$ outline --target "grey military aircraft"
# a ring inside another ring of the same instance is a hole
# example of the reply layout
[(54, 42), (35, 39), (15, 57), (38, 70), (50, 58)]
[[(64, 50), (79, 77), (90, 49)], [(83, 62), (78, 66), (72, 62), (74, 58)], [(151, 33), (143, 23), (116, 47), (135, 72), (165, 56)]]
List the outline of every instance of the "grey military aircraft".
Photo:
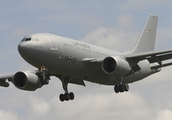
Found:
[(71, 83), (85, 86), (84, 80), (85, 81), (106, 85), (113, 85), (115, 93), (124, 92), (130, 90), (128, 84), (141, 80), (148, 76), (158, 72), (164, 67), (172, 65), (172, 62), (164, 62), (172, 58), (172, 50), (160, 51), (154, 51), (155, 42), (158, 16), (153, 15), (149, 15), (149, 16), (136, 45), (134, 49), (128, 54), (123, 54), (125, 55), (118, 54), (114, 51), (71, 39), (47, 33), (42, 33), (29, 35), (25, 37), (21, 41), (18, 46), (18, 50), (21, 56), (30, 64), (37, 68), (37, 70), (27, 71), (20, 71), (12, 75), (0, 76), (0, 86), (4, 87), (8, 87), (11, 81), (14, 85), (14, 86), (22, 90), (33, 91), (43, 86), (48, 84), (51, 76), (55, 76), (61, 80), (64, 91), (64, 94), (60, 94), (59, 99), (62, 101), (74, 100), (74, 93), (68, 91), (68, 84)]

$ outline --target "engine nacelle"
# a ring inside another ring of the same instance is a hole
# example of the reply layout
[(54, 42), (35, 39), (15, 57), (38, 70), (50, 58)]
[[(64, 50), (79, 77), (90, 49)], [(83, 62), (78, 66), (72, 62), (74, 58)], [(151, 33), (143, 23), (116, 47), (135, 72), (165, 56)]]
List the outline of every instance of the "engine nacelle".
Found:
[(108, 74), (113, 74), (115, 76), (120, 77), (124, 77), (129, 73), (131, 72), (131, 68), (128, 62), (124, 59), (118, 56), (114, 57), (107, 57), (103, 60), (102, 64), (102, 68), (105, 73)]
[(18, 72), (14, 75), (13, 80), (13, 84), (18, 88), (23, 90), (34, 91), (42, 86), (41, 81), (40, 83), (40, 78), (35, 74), (37, 73), (27, 72)]

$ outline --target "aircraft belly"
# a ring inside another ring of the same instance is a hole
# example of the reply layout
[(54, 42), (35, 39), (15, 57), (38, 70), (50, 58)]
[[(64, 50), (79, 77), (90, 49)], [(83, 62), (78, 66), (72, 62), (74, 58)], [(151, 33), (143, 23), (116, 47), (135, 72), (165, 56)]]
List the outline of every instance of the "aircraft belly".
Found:
[(73, 65), (69, 65), (72, 63), (69, 63), (64, 60), (62, 60), (58, 61), (59, 64), (54, 65), (53, 63), (49, 69), (49, 71), (50, 71), (55, 74), (60, 75), (66, 76), (72, 78), (76, 78), (87, 81), (100, 84), (109, 85), (114, 85), (119, 83), (119, 81), (113, 76), (108, 75), (106, 74), (102, 71), (96, 71), (92, 69), (91, 69), (87, 66), (84, 64), (81, 63), (83, 62), (78, 62)]
[[(77, 61), (76, 62), (76, 63), (67, 62), (65, 58), (61, 59), (55, 59), (59, 61), (56, 64), (54, 63), (53, 62), (49, 70), (53, 72), (54, 73), (61, 75), (67, 76), (72, 78), (76, 77), (82, 80), (84, 80), (95, 83), (107, 85), (115, 85), (119, 84), (120, 81), (116, 77), (112, 75), (108, 75), (104, 73), (101, 69), (99, 70), (97, 70), (93, 69), (86, 65), (81, 62)], [(150, 75), (151, 73), (150, 67), (148, 63), (147, 65), (147, 62), (140, 62), (139, 65), (140, 66), (142, 70), (137, 72), (134, 74), (132, 74), (125, 78), (123, 80), (124, 83), (131, 83), (137, 81), (146, 77)]]

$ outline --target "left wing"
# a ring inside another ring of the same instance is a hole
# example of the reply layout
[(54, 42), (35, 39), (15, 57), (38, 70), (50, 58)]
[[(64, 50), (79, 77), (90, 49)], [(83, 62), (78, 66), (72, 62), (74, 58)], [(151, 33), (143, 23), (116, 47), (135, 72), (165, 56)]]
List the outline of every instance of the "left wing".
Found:
[(135, 61), (137, 63), (140, 61), (147, 59), (150, 63), (155, 63), (156, 61), (159, 65), (151, 67), (153, 68), (158, 68), (165, 67), (171, 65), (172, 65), (172, 62), (163, 63), (161, 62), (167, 60), (172, 59), (172, 50), (166, 50), (168, 51), (164, 51), (154, 52), (155, 51), (149, 52), (145, 52), (133, 54), (123, 55), (127, 58), (126, 59)]
[[(150, 68), (158, 68), (165, 67), (171, 65), (172, 65), (172, 60), (170, 63), (169, 61), (165, 63), (162, 62), (166, 60), (172, 59), (172, 50), (167, 50), (165, 51), (160, 51), (154, 52), (156, 51), (147, 52), (137, 53), (124, 55), (124, 56), (130, 63), (130, 65), (131, 63), (133, 67), (136, 66), (138, 65), (136, 64), (140, 61), (148, 59), (147, 60), (151, 63), (156, 63), (157, 61), (158, 65), (155, 65)], [(96, 69), (100, 70), (100, 65), (106, 57), (104, 58), (83, 58), (85, 59), (81, 60), (87, 64), (90, 65), (95, 68), (94, 69), (98, 68)], [(93, 66), (93, 64), (88, 64), (89, 63), (98, 63)]]

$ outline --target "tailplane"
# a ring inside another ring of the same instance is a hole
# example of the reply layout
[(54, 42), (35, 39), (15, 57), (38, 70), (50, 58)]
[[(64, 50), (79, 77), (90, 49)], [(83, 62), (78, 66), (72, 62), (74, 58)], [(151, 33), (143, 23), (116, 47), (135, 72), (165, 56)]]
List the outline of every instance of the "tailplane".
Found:
[(150, 14), (144, 27), (140, 35), (136, 45), (132, 52), (132, 53), (136, 53), (145, 52), (152, 51), (154, 50), (156, 35), (157, 24), (158, 20), (158, 16), (157, 16)]

